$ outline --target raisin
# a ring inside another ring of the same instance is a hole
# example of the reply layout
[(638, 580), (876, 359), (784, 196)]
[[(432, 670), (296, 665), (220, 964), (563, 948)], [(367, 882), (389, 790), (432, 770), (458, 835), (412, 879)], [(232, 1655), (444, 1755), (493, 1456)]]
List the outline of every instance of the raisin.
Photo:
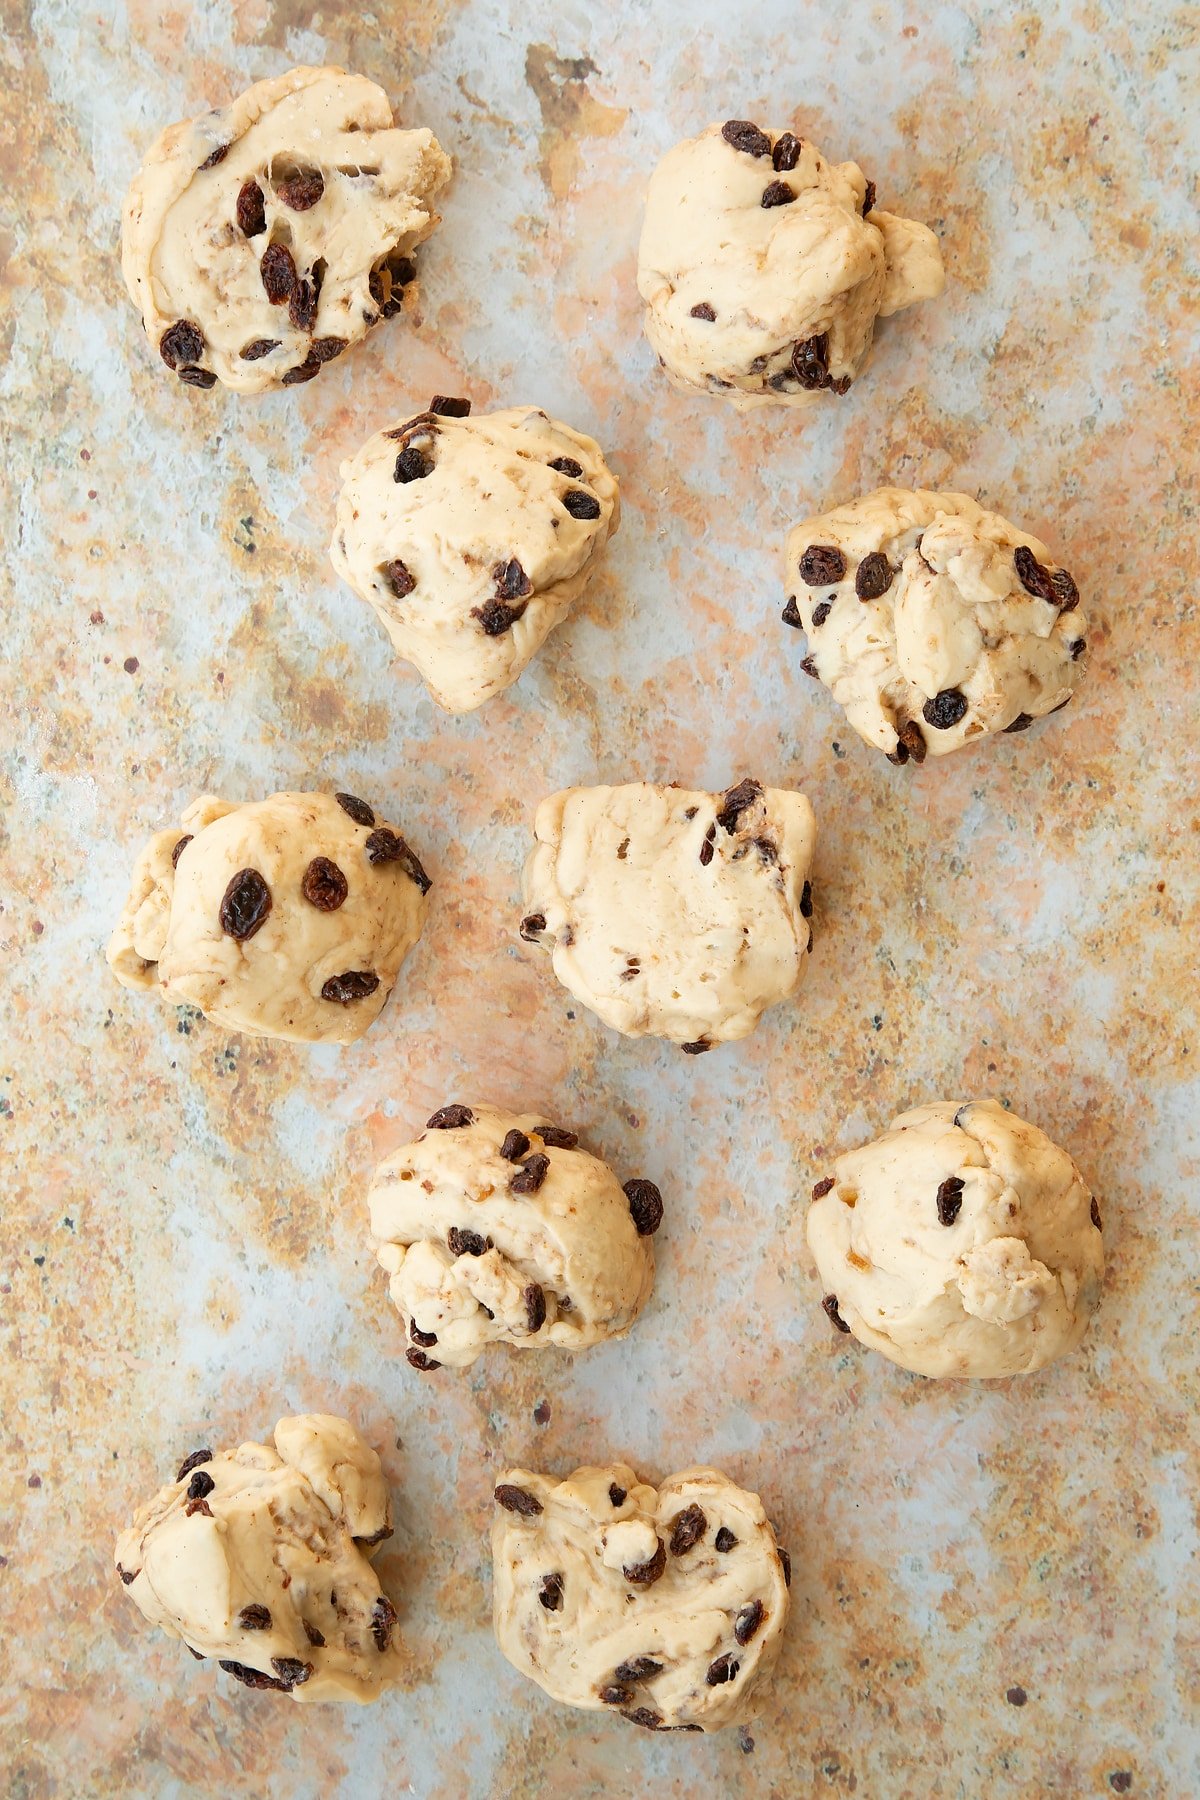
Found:
[(844, 578), (846, 571), (846, 560), (841, 550), (833, 546), (814, 544), (808, 546), (801, 555), (798, 567), (801, 580), (808, 586), (814, 588), (838, 583)]
[(207, 1448), (201, 1448), (189, 1454), (180, 1467), (176, 1479), (178, 1481), (182, 1481), (196, 1468), (212, 1460), (212, 1451)]
[(316, 857), (307, 866), (302, 881), (302, 892), (305, 899), (322, 912), (331, 912), (341, 907), (348, 896), (348, 881), (338, 865), (326, 857)]
[(872, 211), (876, 200), (876, 185), (873, 180), (867, 180), (866, 184), (862, 209), (862, 214), (864, 218)]
[(289, 209), (300, 212), (309, 210), (319, 202), (323, 195), (325, 186), (323, 177), (318, 171), (306, 171), (277, 186), (278, 197)]
[(790, 1553), (784, 1547), (777, 1547), (777, 1552), (784, 1578), (786, 1588), (790, 1589), (792, 1577)]
[(281, 340), (258, 339), (250, 342), (239, 353), (241, 360), (255, 361), (260, 359), (280, 347)]
[(771, 209), (791, 203), (796, 197), (793, 189), (788, 183), (781, 181), (773, 181), (767, 185), (762, 194), (760, 204), (763, 209)]
[(538, 935), (546, 929), (546, 919), (544, 914), (538, 913), (532, 913), (524, 917), (521, 921), (519, 929), (521, 937), (526, 941), (533, 942), (537, 941)]
[(781, 616), (784, 623), (799, 629), (804, 629), (804, 624), (797, 605), (797, 600), (795, 596), (789, 596)]
[(708, 866), (713, 859), (716, 827), (714, 823), (709, 825), (699, 851), (699, 859), (701, 866)]
[(765, 1609), (761, 1600), (756, 1599), (743, 1607), (736, 1616), (734, 1627), (734, 1635), (738, 1644), (744, 1646), (751, 1641), (760, 1628), (765, 1617)]
[(236, 223), (246, 237), (258, 236), (266, 229), (266, 222), (263, 193), (255, 180), (251, 179), (244, 182), (239, 191), (236, 204)]
[(141, 1571), (135, 1571), (127, 1570), (118, 1563), (117, 1565), (117, 1571), (123, 1584), (127, 1586), (131, 1585), (137, 1578)]
[(349, 970), (326, 980), (322, 987), (320, 997), (324, 1000), (345, 1005), (372, 995), (379, 987), (379, 978), (373, 971)]
[(609, 1498), (612, 1505), (618, 1508), (623, 1505), (627, 1497), (627, 1491), (614, 1482), (610, 1484), (608, 1491)]
[(434, 1113), (426, 1122), (426, 1130), (458, 1129), (468, 1127), (474, 1123), (474, 1113), (469, 1107), (457, 1103), (445, 1106)]
[(382, 1654), (386, 1652), (390, 1646), (392, 1630), (396, 1622), (397, 1616), (393, 1605), (386, 1595), (381, 1594), (374, 1603), (371, 1622), (371, 1631), (377, 1650)]
[(1090, 1204), (1090, 1216), (1093, 1226), (1098, 1230), (1102, 1230), (1102, 1221), (1098, 1201), (1093, 1197)]
[(479, 1233), (458, 1227), (450, 1227), (447, 1236), (448, 1247), (452, 1255), (457, 1256), (468, 1255), (474, 1257), (480, 1257), (486, 1254), (489, 1247), (488, 1241)]
[(422, 1331), (417, 1325), (415, 1319), (409, 1318), (409, 1334), (413, 1342), (426, 1349), (431, 1348), (437, 1344), (437, 1334)]
[(215, 1488), (215, 1481), (203, 1468), (199, 1468), (191, 1475), (186, 1492), (187, 1499), (192, 1501), (205, 1499)]
[(710, 1686), (722, 1685), (734, 1681), (740, 1669), (739, 1661), (728, 1653), (713, 1661), (706, 1673), (706, 1684)]
[(492, 571), (497, 597), (502, 600), (511, 600), (525, 597), (533, 593), (533, 585), (519, 561), (515, 557), (495, 564)]
[(206, 1656), (195, 1649), (190, 1645), (184, 1645), (195, 1660), (207, 1660)]
[(271, 1613), (265, 1605), (251, 1604), (242, 1608), (238, 1616), (238, 1624), (245, 1630), (269, 1630), (272, 1625)]
[(470, 399), (435, 395), (430, 402), (429, 410), (433, 415), (456, 418), (468, 417), (472, 408)]
[(940, 1224), (948, 1227), (953, 1225), (961, 1211), (964, 1181), (957, 1177), (950, 1177), (943, 1181), (938, 1188), (936, 1198), (937, 1214)]
[(526, 610), (526, 603), (522, 602), (513, 607), (505, 602), (491, 598), (481, 607), (472, 609), (472, 615), (480, 620), (484, 633), (490, 637), (500, 636), (509, 631)]
[(771, 152), (770, 138), (753, 122), (742, 120), (730, 120), (723, 125), (721, 136), (734, 149), (755, 157), (769, 156)]
[(541, 1502), (529, 1491), (514, 1484), (499, 1484), (494, 1491), (494, 1499), (505, 1510), (518, 1515), (528, 1517), (539, 1515), (544, 1511)]
[(410, 1348), (406, 1350), (406, 1359), (411, 1366), (422, 1372), (432, 1372), (443, 1366), (435, 1360), (426, 1355), (424, 1351), (414, 1348)]
[(1071, 659), (1075, 661), (1079, 660), (1083, 655), (1086, 649), (1086, 640), (1081, 638), (1074, 641), (1069, 647)]
[(287, 1691), (302, 1684), (310, 1678), (313, 1671), (312, 1665), (295, 1658), (285, 1657), (271, 1657), (272, 1667)]
[(372, 832), (363, 846), (372, 866), (379, 866), (391, 862), (398, 862), (406, 875), (426, 895), (431, 889), (432, 883), (419, 859), (401, 836), (384, 826)]
[(772, 165), (777, 172), (788, 172), (795, 168), (800, 156), (802, 141), (789, 131), (784, 131), (776, 141), (772, 154)]
[(580, 521), (593, 521), (601, 516), (601, 507), (597, 497), (580, 489), (574, 488), (567, 491), (562, 497), (562, 504), (572, 517)]
[(267, 1689), (286, 1692), (294, 1685), (233, 1660), (220, 1659), (218, 1666), (246, 1686), (253, 1689)]
[(809, 339), (798, 341), (794, 344), (791, 359), (792, 372), (801, 387), (809, 391), (818, 391), (830, 385), (828, 366), (828, 334), (820, 334)]
[(692, 1056), (704, 1054), (712, 1048), (711, 1042), (703, 1037), (695, 1041), (681, 1044), (680, 1048), (683, 1053)]
[(725, 792), (722, 805), (716, 816), (716, 824), (731, 835), (736, 828), (741, 815), (749, 808), (762, 793), (761, 783), (752, 778), (747, 778)]
[(346, 793), (337, 793), (334, 797), (343, 810), (359, 825), (373, 826), (375, 822), (375, 815), (372, 808), (364, 801)]
[(272, 908), (271, 892), (263, 876), (256, 869), (246, 868), (235, 873), (226, 888), (219, 910), (220, 923), (224, 933), (239, 941), (246, 941), (255, 935), (266, 920)]
[(545, 1576), (542, 1581), (538, 1597), (543, 1608), (548, 1611), (560, 1611), (563, 1606), (563, 1575), (557, 1571)]
[(434, 465), (431, 459), (420, 449), (415, 446), (410, 445), (398, 454), (392, 477), (397, 484), (405, 484), (428, 477)]
[(1051, 573), (1051, 582), (1055, 592), (1055, 599), (1062, 613), (1072, 611), (1078, 606), (1080, 597), (1078, 589), (1073, 579), (1066, 570), (1058, 569)]
[(692, 1503), (675, 1516), (670, 1525), (670, 1549), (672, 1554), (678, 1557), (690, 1551), (703, 1536), (707, 1528), (707, 1520), (704, 1511), (698, 1504)]
[(860, 600), (867, 601), (879, 598), (891, 588), (896, 572), (883, 552), (871, 552), (861, 560), (855, 576), (855, 590)]
[(509, 1182), (510, 1191), (524, 1195), (536, 1193), (543, 1184), (550, 1167), (548, 1158), (544, 1154), (536, 1153), (527, 1159), (513, 1176)]
[(831, 1321), (839, 1331), (845, 1334), (850, 1334), (850, 1328), (843, 1319), (838, 1309), (838, 1302), (836, 1294), (827, 1294), (822, 1301), (822, 1307)]
[(624, 1192), (628, 1201), (630, 1213), (639, 1236), (653, 1235), (660, 1227), (663, 1216), (663, 1205), (660, 1191), (654, 1182), (644, 1179), (632, 1179), (624, 1184)]
[(621, 1716), (629, 1721), (647, 1729), (657, 1731), (663, 1727), (663, 1719), (649, 1707), (642, 1707), (631, 1710), (622, 1709)]
[(500, 1148), (499, 1154), (507, 1161), (520, 1162), (528, 1153), (531, 1147), (530, 1140), (526, 1134), (514, 1128), (507, 1133)]
[(1027, 1703), (1028, 1697), (1026, 1690), (1018, 1684), (1009, 1688), (1006, 1692), (1006, 1698), (1009, 1704), (1018, 1707), (1022, 1707)]
[(1057, 603), (1057, 596), (1052, 577), (1027, 546), (1017, 546), (1014, 552), (1014, 563), (1017, 575), (1023, 587), (1032, 595), (1052, 603)]
[(209, 389), (215, 386), (217, 378), (214, 372), (190, 365), (178, 370), (178, 378), (182, 383), (201, 389)]
[(173, 868), (177, 868), (179, 860), (185, 848), (193, 839), (192, 833), (180, 837), (172, 848), (171, 858)]
[(965, 695), (956, 689), (940, 690), (936, 695), (925, 701), (922, 710), (922, 715), (928, 725), (940, 730), (948, 730), (960, 722), (968, 710), (969, 703)]
[(297, 276), (295, 265), (290, 251), (284, 244), (271, 243), (264, 252), (260, 264), (260, 271), (263, 285), (271, 304), (278, 305), (289, 300), (296, 286)]
[(227, 143), (216, 146), (199, 166), (199, 171), (206, 171), (218, 165), (224, 160), (228, 153), (230, 145)]
[(575, 1149), (578, 1145), (579, 1139), (576, 1133), (553, 1125), (545, 1124), (538, 1127), (538, 1133), (544, 1145), (554, 1148)]
[(821, 601), (814, 607), (812, 615), (812, 628), (818, 628), (825, 622), (832, 610), (832, 601)]
[(801, 660), (800, 666), (803, 671), (813, 679), (820, 679), (819, 672), (815, 660), (812, 656), (807, 656)]
[(910, 757), (907, 748), (903, 743), (897, 741), (895, 751), (886, 753), (889, 761), (898, 766), (906, 765)]
[(522, 1297), (525, 1305), (528, 1330), (532, 1335), (540, 1330), (546, 1319), (546, 1303), (544, 1291), (539, 1283), (533, 1282), (524, 1288)]
[(318, 1628), (306, 1620), (302, 1620), (303, 1626), (310, 1645), (319, 1648), (325, 1647), (326, 1640)]
[(401, 559), (393, 559), (381, 567), (381, 573), (395, 599), (402, 599), (414, 591), (416, 582), (406, 564)]
[(650, 1680), (663, 1672), (663, 1664), (648, 1656), (644, 1656), (626, 1660), (614, 1670), (614, 1679), (621, 1683), (637, 1683)]
[(183, 366), (195, 363), (205, 350), (205, 339), (197, 326), (188, 321), (181, 320), (169, 327), (160, 340), (159, 345), (160, 356), (170, 369), (176, 370)]
[(715, 322), (716, 316), (715, 310), (709, 302), (702, 302), (690, 308), (690, 317), (707, 322)]
[(835, 1183), (835, 1177), (826, 1177), (817, 1182), (812, 1188), (811, 1197), (814, 1202), (819, 1200), (834, 1189)]
[(581, 479), (584, 474), (583, 468), (575, 459), (568, 457), (561, 457), (551, 461), (548, 466), (552, 469), (571, 479)]
[(597, 1690), (599, 1698), (604, 1704), (618, 1706), (623, 1708), (629, 1706), (635, 1696), (632, 1689), (628, 1686), (613, 1683), (604, 1685)]
[(908, 720), (900, 728), (898, 735), (899, 742), (906, 750), (914, 762), (919, 765), (923, 763), (927, 754), (925, 739), (918, 724), (912, 720)]
[(666, 1565), (666, 1549), (662, 1541), (658, 1539), (655, 1553), (646, 1563), (624, 1566), (622, 1572), (626, 1581), (635, 1586), (647, 1587), (654, 1584), (664, 1573)]
[(1033, 716), (1022, 712), (1003, 730), (1008, 733), (1016, 733), (1026, 731), (1035, 721)]
[[(289, 318), (294, 327), (304, 332), (310, 332), (315, 320), (319, 295), (315, 282), (309, 279), (301, 279), (297, 283), (290, 297), (289, 304)], [(321, 360), (315, 359), (319, 368)]]
[(737, 1544), (738, 1540), (733, 1532), (727, 1527), (722, 1526), (717, 1531), (714, 1542), (717, 1552), (724, 1554), (729, 1552)]

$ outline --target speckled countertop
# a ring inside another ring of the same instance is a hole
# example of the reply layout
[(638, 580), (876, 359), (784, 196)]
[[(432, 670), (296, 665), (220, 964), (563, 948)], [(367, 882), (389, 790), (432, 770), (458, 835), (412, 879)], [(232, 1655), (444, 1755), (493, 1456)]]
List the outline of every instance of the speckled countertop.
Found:
[[(618, 1793), (908, 1796), (1184, 1794), (1200, 1791), (1200, 1626), (1197, 1607), (1197, 699), (1194, 145), (1197, 16), (1171, 4), (1042, 6), (619, 0), (607, 7), (466, 0), (312, 8), (271, 0), (171, 7), (12, 0), (0, 36), (6, 553), (2, 1094), (4, 1503), (0, 1522), (5, 1793), (23, 1800), (88, 1795), (600, 1796)], [(406, 122), (433, 126), (458, 167), (408, 311), (311, 384), (256, 402), (180, 389), (146, 348), (114, 255), (122, 191), (157, 129), (294, 62), (329, 60), (380, 79)], [(794, 1555), (793, 1611), (779, 1672), (747, 1734), (662, 1739), (553, 1705), (501, 1660), (490, 1637), (486, 1531), (493, 1474), (510, 1459), (560, 1471), (610, 1452), (656, 1477), (702, 1458), (761, 1490)], [(744, 772), (808, 791), (818, 814), (816, 952), (803, 991), (744, 1044), (696, 1061), (606, 1033), (515, 942), (519, 872), (536, 800), (553, 786), (638, 775), (720, 787)], [(995, 1093), (1065, 1144), (1102, 1200), (1110, 1260), (1105, 1304), (1083, 1351), (1036, 1378), (991, 1386), (931, 1385), (831, 1333), (800, 1231), (813, 1173), (910, 1103), (956, 1093)], [(639, 332), (633, 255), (646, 173), (673, 140), (730, 113), (790, 125), (867, 168), (882, 201), (936, 225), (948, 263), (945, 298), (884, 327), (870, 375), (819, 417), (738, 416), (668, 391)], [(780, 540), (789, 521), (882, 481), (967, 487), (1043, 536), (1077, 576), (1093, 623), (1088, 684), (1062, 719), (922, 769), (896, 769), (861, 748), (781, 627)], [(439, 714), (325, 557), (340, 459), (435, 391), (542, 405), (602, 440), (622, 480), (626, 517), (598, 580), (516, 689), (465, 720)], [(102, 957), (137, 845), (205, 788), (238, 797), (309, 785), (348, 787), (401, 821), (437, 879), (430, 925), (378, 1027), (347, 1052), (244, 1041), (116, 986)], [(408, 1647), (403, 1688), (372, 1710), (304, 1709), (238, 1689), (147, 1628), (112, 1578), (113, 1534), (193, 1444), (255, 1438), (295, 1408), (348, 1410), (384, 1452), (399, 1525), (381, 1560)], [(492, 1352), (467, 1375), (416, 1376), (365, 1235), (365, 1185), (375, 1159), (451, 1097), (544, 1108), (667, 1197), (655, 1299), (629, 1339), (578, 1359)]]

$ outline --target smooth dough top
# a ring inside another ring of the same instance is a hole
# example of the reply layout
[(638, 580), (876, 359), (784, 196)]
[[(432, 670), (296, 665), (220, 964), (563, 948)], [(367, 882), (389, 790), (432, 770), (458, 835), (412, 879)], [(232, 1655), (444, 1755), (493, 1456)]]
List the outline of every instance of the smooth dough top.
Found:
[[(596, 442), (528, 405), (472, 417), (429, 411), (373, 437), (341, 467), (342, 486), (330, 554), (336, 572), (376, 608), (399, 654), (415, 665), (437, 702), (451, 712), (471, 711), (514, 682), (584, 588), (593, 559), (619, 523), (618, 487)], [(436, 400), (433, 407), (466, 407), (466, 402)]]
[(825, 1308), (834, 1322), (908, 1370), (929, 1376), (995, 1378), (1034, 1371), (1079, 1345), (1099, 1299), (1104, 1263), (1099, 1209), (1069, 1156), (1040, 1131), (992, 1101), (946, 1101), (903, 1112), (882, 1137), (836, 1159), (832, 1175), (817, 1184), (807, 1222), (808, 1241), (826, 1292)]
[(512, 1664), (557, 1700), (580, 1708), (617, 1711), (633, 1723), (652, 1729), (714, 1730), (746, 1718), (754, 1690), (776, 1658), (787, 1614), (790, 1565), (758, 1498), (712, 1468), (692, 1468), (668, 1479), (658, 1491), (621, 1462), (603, 1468), (583, 1467), (562, 1482), (518, 1468), (500, 1477), (492, 1536), (494, 1628), (499, 1648)]
[(213, 1021), (235, 1031), (298, 1041), (350, 1043), (362, 1035), (382, 1009), (405, 957), (421, 933), (430, 881), (416, 856), (396, 829), (380, 824), (368, 804), (350, 795), (283, 793), (238, 806), (206, 795), (185, 809), (181, 830), (157, 832), (136, 861), (125, 909), (109, 944), (108, 961), (124, 986), (159, 989), (170, 1003), (191, 1002)]
[(940, 756), (995, 732), (1023, 730), (1036, 719), (1067, 704), (1080, 680), (1087, 628), (1074, 580), (1053, 562), (1045, 545), (965, 494), (886, 488), (796, 525), (787, 536), (786, 565), (789, 598), (783, 620), (809, 634), (804, 668), (827, 685), (862, 739), (900, 762)]
[(350, 1423), (333, 1415), (311, 1414), (282, 1419), (274, 1431), (274, 1449), (256, 1443), (217, 1453), (199, 1449), (185, 1460), (177, 1479), (141, 1508), (116, 1545), (116, 1571), (145, 1618), (248, 1686), (285, 1692), (298, 1701), (372, 1701), (397, 1677), (399, 1658), (392, 1644), (396, 1612), (368, 1560), (391, 1531), (390, 1503), (379, 1458)]
[(661, 1035), (693, 1054), (748, 1035), (766, 1007), (790, 994), (799, 983), (811, 942), (809, 873), (816, 834), (812, 808), (804, 795), (747, 780), (722, 795), (643, 783), (570, 789), (544, 799), (535, 815), (535, 844), (525, 866), (523, 937), (550, 949), (558, 981), (609, 1025), (628, 1036)]
[(244, 393), (305, 381), (401, 305), (401, 288), (414, 274), (409, 254), (439, 222), (431, 201), (449, 178), (451, 164), (429, 130), (396, 130), (386, 93), (373, 82), (337, 68), (301, 67), (255, 84), (228, 106), (171, 126), (158, 137), (128, 192), (123, 211), (122, 270), (152, 344), (184, 383), (207, 388), (217, 380)]
[(391, 1276), (389, 1291), (410, 1332), (408, 1359), (417, 1369), (469, 1366), (492, 1341), (530, 1348), (582, 1349), (625, 1333), (648, 1299), (655, 1275), (651, 1238), (662, 1219), (661, 1195), (652, 1183), (636, 1179), (623, 1188), (607, 1165), (579, 1146), (575, 1134), (549, 1124), (537, 1114), (519, 1115), (476, 1102), (440, 1108), (416, 1141), (392, 1153), (377, 1169), (370, 1192), (371, 1231), (378, 1242), (378, 1260)]
[(728, 121), (674, 147), (657, 166), (649, 186), (638, 256), (638, 287), (645, 304), (645, 334), (679, 387), (716, 393), (741, 409), (769, 402), (802, 405), (822, 394), (844, 394), (869, 355), (876, 318), (941, 294), (944, 270), (936, 239), (927, 227), (875, 208), (873, 186), (855, 163), (830, 164), (813, 144), (788, 132), (765, 131), (748, 121)]

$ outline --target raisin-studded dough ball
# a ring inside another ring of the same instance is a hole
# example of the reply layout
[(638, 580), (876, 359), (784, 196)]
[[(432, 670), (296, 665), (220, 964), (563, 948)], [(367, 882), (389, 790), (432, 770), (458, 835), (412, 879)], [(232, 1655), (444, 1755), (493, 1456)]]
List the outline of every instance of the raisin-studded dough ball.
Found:
[(500, 1650), (517, 1669), (562, 1703), (585, 1709), (614, 1711), (634, 1724), (657, 1730), (714, 1730), (747, 1718), (755, 1689), (776, 1659), (788, 1609), (790, 1565), (756, 1494), (743, 1490), (715, 1469), (696, 1467), (673, 1476), (658, 1491), (623, 1464), (579, 1468), (563, 1482), (519, 1468), (504, 1474), (495, 1488), (496, 1510), (492, 1534), (494, 1630)]
[(583, 590), (594, 560), (619, 522), (618, 487), (596, 442), (533, 407), (516, 407), (470, 418), (468, 401), (436, 397), (427, 412), (373, 437), (345, 464), (330, 557), (338, 574), (376, 609), (400, 656), (415, 666), (438, 703), (451, 712), (471, 711), (514, 682)]
[(402, 305), (402, 289), (415, 273), (410, 254), (438, 224), (432, 200), (450, 177), (450, 162), (429, 130), (396, 130), (387, 96), (375, 83), (337, 68), (301, 68), (253, 85), (230, 105), (170, 127), (156, 140), (125, 198), (121, 265), (128, 290), (163, 361), (187, 385), (210, 388), (217, 380), (244, 393), (304, 382)]
[(782, 618), (807, 633), (806, 672), (826, 683), (860, 737), (899, 763), (940, 756), (997, 731), (1017, 732), (1068, 703), (1081, 678), (1087, 628), (1075, 582), (1051, 557), (1045, 545), (964, 494), (885, 488), (797, 525), (787, 536), (786, 561), (789, 598)]
[(362, 1035), (382, 1009), (405, 957), (422, 932), (430, 880), (410, 847), (395, 829), (378, 822), (368, 804), (348, 794), (277, 793), (264, 801), (234, 805), (206, 795), (184, 811), (180, 830), (158, 832), (135, 864), (128, 901), (108, 947), (108, 960), (119, 980), (130, 988), (158, 988), (170, 1003), (190, 1002), (216, 1023), (235, 1031), (296, 1041), (350, 1043)]
[(830, 164), (810, 141), (734, 119), (677, 145), (659, 164), (650, 182), (638, 257), (638, 287), (646, 306), (643, 328), (676, 386), (719, 395), (741, 410), (769, 402), (804, 406), (820, 395), (844, 395), (868, 359), (876, 320), (941, 294), (944, 274), (937, 240), (927, 227), (876, 208), (874, 186), (855, 163)]
[(1104, 1264), (1100, 1211), (1069, 1156), (1041, 1132), (992, 1101), (947, 1101), (904, 1112), (882, 1137), (836, 1159), (832, 1174), (817, 1182), (807, 1222), (808, 1241), (825, 1291), (824, 1307), (833, 1323), (905, 1368), (929, 1376), (995, 1378), (1035, 1371), (1079, 1345), (1099, 1298)]
[(252, 1443), (227, 1451), (196, 1450), (185, 1459), (176, 1479), (140, 1508), (116, 1544), (116, 1569), (130, 1596), (148, 1620), (249, 1687), (284, 1692), (297, 1701), (372, 1701), (398, 1677), (399, 1659), (392, 1642), (397, 1615), (369, 1561), (392, 1528), (389, 1498), (378, 1456), (349, 1422), (331, 1415), (311, 1414), (281, 1419), (274, 1430), (274, 1448)]
[(371, 1227), (395, 1302), (409, 1335), (408, 1361), (419, 1369), (469, 1366), (489, 1343), (579, 1350), (625, 1333), (649, 1297), (655, 1276), (651, 1238), (663, 1218), (660, 1192), (648, 1179), (620, 1182), (606, 1164), (580, 1147), (574, 1133), (545, 1122), (538, 1114), (513, 1114), (485, 1104), (450, 1104), (434, 1114), (422, 1135), (387, 1158), (377, 1171), (370, 1192)]
[(628, 1036), (658, 1035), (695, 1054), (750, 1034), (765, 1008), (792, 993), (801, 978), (812, 939), (810, 871), (815, 837), (814, 812), (805, 796), (745, 780), (722, 795), (643, 783), (566, 790), (545, 798), (535, 814), (535, 846), (526, 863), (521, 937), (550, 951), (555, 974), (564, 987), (612, 1028)]

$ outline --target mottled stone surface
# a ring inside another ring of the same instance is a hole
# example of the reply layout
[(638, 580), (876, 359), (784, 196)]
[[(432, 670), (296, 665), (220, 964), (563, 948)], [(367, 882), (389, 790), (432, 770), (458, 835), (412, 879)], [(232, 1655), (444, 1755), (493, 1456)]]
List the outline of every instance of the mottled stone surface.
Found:
[[(1195, 227), (1190, 211), (1197, 21), (1181, 7), (836, 4), (395, 2), (81, 6), (16, 0), (3, 14), (0, 213), (7, 574), (2, 929), (8, 988), (2, 1061), (5, 1500), (0, 1514), (5, 1792), (14, 1796), (235, 1795), (605, 1796), (630, 1792), (907, 1796), (1181, 1794), (1198, 1791), (1196, 1542), (1197, 762)], [(294, 61), (331, 59), (382, 80), (405, 122), (433, 126), (459, 169), (405, 312), (311, 384), (255, 402), (179, 388), (147, 349), (114, 254), (122, 191), (156, 129)], [(554, 1706), (501, 1661), (489, 1635), (486, 1536), (493, 1471), (523, 1461), (559, 1471), (611, 1453), (657, 1477), (699, 1457), (762, 1491), (794, 1556), (793, 1613), (778, 1675), (749, 1734), (664, 1739)], [(717, 787), (744, 773), (805, 787), (817, 808), (816, 954), (799, 1002), (774, 1009), (751, 1041), (699, 1059), (611, 1036), (576, 1010), (515, 936), (519, 870), (536, 798), (553, 786), (642, 775)], [(1111, 1261), (1105, 1305), (1083, 1352), (1034, 1379), (991, 1387), (932, 1386), (831, 1332), (800, 1233), (807, 1190), (835, 1151), (881, 1128), (899, 1107), (957, 1092), (998, 1094), (1069, 1148), (1102, 1201)], [(729, 113), (787, 125), (862, 163), (888, 203), (937, 226), (949, 268), (945, 298), (883, 328), (869, 375), (819, 417), (738, 416), (670, 393), (641, 338), (633, 275), (640, 195), (651, 163), (678, 137)], [(856, 743), (780, 621), (782, 532), (793, 519), (883, 482), (965, 486), (1044, 537), (1076, 575), (1094, 622), (1088, 685), (1063, 717), (934, 767), (894, 769)], [(347, 1052), (246, 1042), (116, 987), (101, 954), (138, 843), (205, 787), (241, 797), (312, 783), (363, 793), (405, 824), (436, 879), (430, 923), (379, 1026)], [(589, 596), (514, 690), (465, 721), (441, 715), (325, 560), (339, 459), (437, 391), (503, 405), (533, 400), (601, 439), (624, 483), (625, 523)], [(382, 1560), (409, 1655), (404, 1689), (367, 1714), (302, 1708), (234, 1686), (145, 1628), (111, 1573), (114, 1532), (194, 1444), (261, 1436), (295, 1409), (349, 1410), (382, 1449), (399, 1520)], [(491, 1353), (466, 1377), (414, 1373), (364, 1234), (369, 1170), (440, 1102), (477, 1093), (572, 1124), (622, 1171), (658, 1180), (667, 1200), (655, 1299), (628, 1341), (579, 1358)]]

